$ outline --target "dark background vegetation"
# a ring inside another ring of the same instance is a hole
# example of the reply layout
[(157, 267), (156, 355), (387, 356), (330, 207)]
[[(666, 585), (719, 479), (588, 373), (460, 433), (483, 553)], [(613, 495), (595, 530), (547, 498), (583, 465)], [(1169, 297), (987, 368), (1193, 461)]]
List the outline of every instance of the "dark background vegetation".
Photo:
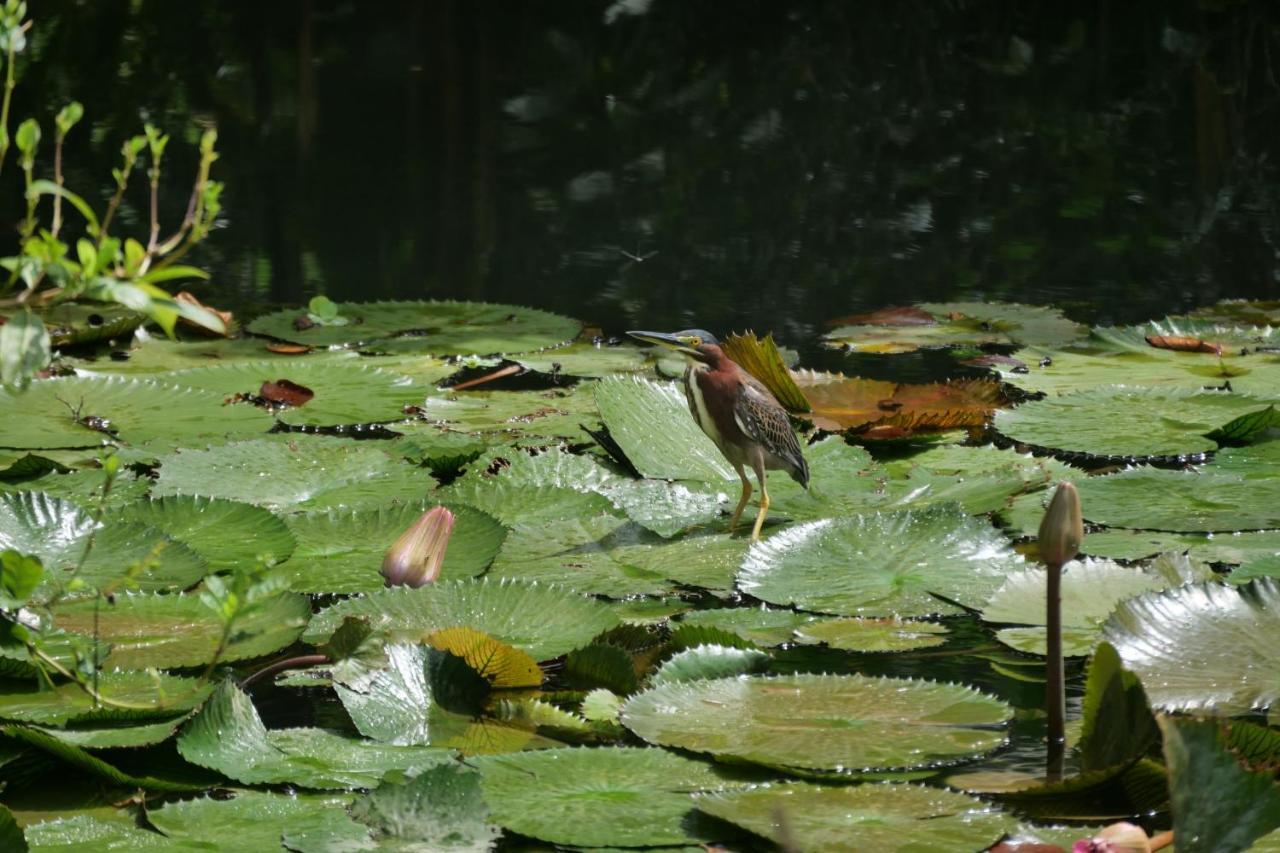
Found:
[[(215, 273), (206, 295), (241, 307), (300, 301), (320, 291), (336, 299), (449, 298), (508, 301), (550, 308), (618, 329), (636, 326), (775, 329), (786, 339), (812, 338), (831, 315), (918, 299), (998, 298), (1060, 305), (1084, 321), (1137, 320), (1229, 296), (1278, 297), (1276, 140), (1280, 92), (1280, 3), (1255, 0), (1043, 3), (1032, 0), (790, 0), (536, 0), (525, 2), (458, 0), (31, 0), (35, 32), (16, 95), (14, 118), (36, 115), (49, 133), (56, 108), (73, 97), (85, 103), (87, 120), (68, 140), (68, 186), (105, 201), (120, 142), (147, 118), (173, 134), (163, 216), (174, 225), (185, 206), (198, 128), (216, 123), (222, 155), (214, 174), (227, 182), (225, 224), (192, 258)], [(20, 203), (16, 169), (6, 170), (0, 215), (15, 219)], [(141, 181), (120, 219), (142, 231), (147, 223)]]

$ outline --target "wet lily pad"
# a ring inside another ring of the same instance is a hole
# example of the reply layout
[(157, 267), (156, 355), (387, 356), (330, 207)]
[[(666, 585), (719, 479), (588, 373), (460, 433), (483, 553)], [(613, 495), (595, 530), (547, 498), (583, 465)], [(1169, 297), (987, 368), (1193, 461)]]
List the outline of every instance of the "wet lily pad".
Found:
[(716, 789), (726, 784), (709, 766), (661, 749), (612, 748), (571, 748), (486, 757), (474, 761), (481, 771), (483, 789), (495, 822), (514, 832), (554, 844), (630, 847), (692, 843), (702, 839), (689, 831), (687, 818), (694, 806), (691, 792)]
[(1022, 566), (1022, 558), (1013, 552), (1001, 535), (982, 521), (971, 518), (955, 507), (945, 505), (924, 510), (871, 514), (812, 522), (790, 528), (750, 548), (738, 576), (738, 586), (745, 592), (770, 603), (797, 606), (806, 610), (849, 616), (917, 616), (956, 612), (936, 595), (973, 607), (980, 606), (1009, 573)]
[[(580, 325), (577, 321), (551, 313), (517, 306), (474, 302), (436, 301), (407, 302), (337, 303), (337, 310), (348, 322), (343, 325), (317, 325), (301, 330), (295, 327), (295, 320), (303, 313), (296, 309), (277, 312), (257, 318), (247, 326), (252, 333), (315, 346), (325, 346), (361, 343), (385, 351), (409, 351), (438, 354), (470, 354), (517, 353), (543, 349), (571, 340), (579, 333)], [(412, 332), (392, 344), (385, 339)]]
[[(209, 663), (213, 659), (221, 634), (221, 624), (217, 616), (196, 594), (166, 595), (141, 593), (116, 595), (113, 602), (96, 602), (92, 599), (61, 603), (54, 610), (55, 623), (61, 628), (88, 636), (96, 635), (111, 645), (111, 652), (103, 661), (106, 665), (132, 669), (193, 667)], [(310, 604), (305, 596), (284, 594), (238, 621), (221, 657), (221, 661), (234, 661), (265, 655), (291, 644), (298, 638), (310, 617)]]
[(679, 622), (672, 625), (706, 626), (733, 633), (761, 646), (776, 646), (792, 640), (795, 633), (806, 625), (816, 620), (815, 616), (782, 609), (771, 609), (762, 607), (720, 608), (691, 611), (682, 615)]
[[(290, 578), (290, 589), (301, 592), (349, 593), (378, 590), (385, 585), (380, 570), (387, 549), (433, 504), (429, 501), (394, 507), (353, 511), (332, 510), (292, 515), (287, 519), (288, 527), (300, 545), (292, 557), (277, 569)], [(452, 505), (455, 520), (446, 551), (440, 578), (451, 580), (472, 577), (483, 573), (495, 556), (507, 534), (506, 529), (489, 515), (466, 505)]]
[(596, 635), (617, 625), (619, 619), (602, 604), (568, 591), (536, 584), (482, 580), (446, 582), (416, 589), (394, 588), (343, 601), (321, 611), (312, 620), (303, 638), (308, 642), (319, 643), (331, 636), (347, 616), (368, 617), (376, 628), (411, 640), (429, 632), (460, 625), (474, 628), (525, 651), (537, 660), (548, 660), (588, 644)]
[(207, 796), (165, 803), (147, 808), (147, 821), (166, 836), (165, 849), (226, 849), (229, 842), (243, 850), (275, 850), (281, 846), (282, 838), (322, 838), (340, 849), (359, 851), (361, 843), (373, 844), (368, 829), (352, 821), (345, 812), (353, 797), (345, 794), (297, 792), (279, 793), (236, 789), (231, 796)]
[(1012, 410), (997, 412), (994, 427), (1014, 440), (1057, 450), (1135, 458), (1204, 453), (1217, 449), (1218, 443), (1207, 436), (1243, 415), (1266, 409), (1274, 400), (1227, 392), (1109, 386), (1025, 403)]
[(345, 789), (373, 787), (390, 774), (415, 775), (427, 769), (452, 760), (452, 751), (427, 747), (385, 745), (316, 728), (267, 730), (248, 696), (229, 681), (223, 683), (196, 716), (183, 729), (177, 740), (178, 751), (189, 761), (245, 783), (287, 783), (315, 789)]
[(855, 618), (817, 620), (797, 627), (795, 634), (796, 642), (804, 644), (822, 643), (832, 648), (866, 653), (897, 652), (938, 646), (946, 641), (947, 629), (942, 625), (918, 620)]
[(427, 471), (401, 462), (377, 447), (309, 436), (296, 442), (261, 440), (238, 442), (205, 450), (186, 449), (163, 456), (153, 494), (159, 497), (181, 494), (196, 495), (240, 501), (276, 510), (357, 509), (420, 503), (436, 483)]
[[(96, 526), (91, 514), (70, 503), (41, 493), (21, 492), (0, 495), (0, 549), (10, 548), (39, 557), (45, 566), (45, 579), (41, 589), (47, 591), (75, 576), (92, 588), (125, 587), (125, 573), (132, 566), (145, 565), (133, 578), (131, 583), (141, 590), (159, 590), (188, 587), (201, 579), (209, 571), (206, 562), (186, 545), (172, 540), (158, 529), (136, 522), (108, 520)], [(75, 568), (83, 559), (83, 565), (77, 574)], [(93, 545), (84, 558), (91, 537)]]
[(987, 848), (1013, 827), (1013, 821), (984, 802), (962, 794), (916, 785), (886, 783), (828, 787), (797, 782), (757, 786), (750, 789), (697, 795), (697, 809), (781, 844), (804, 850), (841, 851), (979, 850)]
[[(159, 832), (140, 829), (133, 825), (133, 821), (107, 821), (87, 815), (75, 815), (69, 817), (43, 821), (26, 828), (26, 840), (32, 850), (55, 850), (61, 853), (89, 853), (93, 851), (160, 850), (173, 850), (173, 842)], [(14, 850), (25, 850), (15, 846)]]
[(120, 512), (123, 518), (149, 525), (188, 546), (203, 558), (212, 572), (244, 570), (263, 565), (273, 565), (287, 559), (297, 545), (294, 537), (280, 519), (266, 510), (250, 504), (224, 500), (181, 495), (134, 503)]
[(146, 319), (143, 315), (116, 305), (66, 303), (51, 307), (42, 313), (41, 318), (48, 329), (51, 347), (58, 348), (129, 337)]
[(0, 481), (0, 492), (42, 492), (57, 498), (64, 499), (85, 508), (96, 508), (100, 502), (108, 513), (114, 514), (127, 505), (145, 498), (151, 481), (144, 477), (139, 477), (127, 470), (119, 471), (105, 500), (101, 499), (105, 476), (103, 470), (96, 468), (85, 468), (62, 473), (52, 472), (30, 479), (11, 481)]
[(1271, 706), (1280, 696), (1280, 666), (1273, 638), (1280, 609), (1280, 581), (1261, 578), (1243, 586), (1226, 586), (1212, 581), (1142, 595), (1122, 603), (1108, 619), (1103, 633), (1120, 655), (1126, 667), (1140, 677), (1153, 706), (1172, 711), (1190, 711), (1215, 715), (1239, 714)]
[(736, 474), (715, 445), (701, 430), (691, 415), (683, 392), (676, 384), (655, 382), (638, 377), (610, 377), (599, 382), (595, 392), (600, 415), (614, 440), (637, 470), (646, 477), (714, 482), (737, 479)]
[(774, 677), (751, 676), (664, 684), (633, 697), (623, 708), (622, 722), (638, 736), (652, 743), (711, 754), (720, 760), (749, 762), (777, 767), (827, 771), (924, 768), (974, 758), (1004, 743), (1002, 725), (1013, 713), (1006, 704), (966, 686), (892, 678), (806, 674)]
[(1127, 527), (1179, 532), (1220, 532), (1262, 530), (1280, 527), (1280, 481), (1273, 479), (1248, 479), (1229, 473), (1218, 473), (1211, 467), (1201, 471), (1178, 471), (1139, 467), (1108, 476), (1083, 479), (1078, 486), (1084, 517), (1091, 522), (1118, 527)]
[[(36, 381), (24, 392), (0, 391), (0, 410), (21, 411), (23, 416), (0, 420), (0, 446), (16, 448), (56, 448), (97, 447), (119, 439), (134, 445), (152, 442), (166, 446), (189, 445), (263, 433), (271, 427), (271, 415), (251, 407), (224, 406), (222, 396), (209, 392), (181, 388), (161, 382), (107, 377), (69, 377)], [(98, 429), (91, 428), (89, 418), (105, 419)]]
[(1028, 392), (1061, 395), (1115, 384), (1186, 389), (1192, 391), (1221, 386), (1227, 383), (1237, 392), (1273, 396), (1280, 392), (1280, 359), (1273, 355), (1259, 354), (1221, 356), (1210, 353), (1173, 352), (1149, 347), (1143, 342), (1143, 349), (1101, 350), (1097, 349), (1052, 351), (1036, 359), (1029, 359), (1025, 372), (1018, 372), (998, 364), (995, 368), (1003, 380)]
[(373, 791), (357, 798), (351, 809), (352, 816), (375, 831), (377, 840), (430, 850), (478, 853), (490, 849), (501, 831), (488, 822), (490, 810), (483, 797), (479, 773), (460, 766), (439, 766), (428, 770), (406, 784), (385, 784)]
[(1015, 344), (1023, 346), (1060, 346), (1083, 337), (1087, 332), (1087, 328), (1065, 318), (1059, 310), (1046, 307), (994, 302), (924, 303), (918, 307), (934, 317), (934, 324), (923, 324), (914, 318), (905, 323), (889, 325), (867, 323), (843, 326), (835, 329), (826, 336), (829, 345), (866, 353), (904, 353), (926, 348), (966, 345), (997, 344)]
[(44, 725), (59, 726), (93, 721), (157, 719), (176, 716), (198, 705), (210, 692), (211, 688), (198, 680), (153, 672), (133, 671), (106, 671), (97, 680), (98, 693), (106, 700), (97, 705), (91, 696), (75, 684), (61, 684), (51, 689), (42, 689), (33, 682), (10, 682), (0, 692), (0, 719)]
[[(459, 392), (443, 391), (431, 394), (419, 403), (420, 415), (426, 422), (418, 428), (426, 430), (442, 426), (460, 432), (510, 435), (531, 441), (535, 439), (566, 439), (576, 442), (585, 442), (590, 439), (583, 430), (583, 423), (589, 424), (598, 418), (592, 382), (584, 382), (569, 389), (558, 388), (538, 391), (498, 391), (468, 390)], [(410, 436), (415, 434), (413, 424), (397, 426), (396, 430)]]
[[(1169, 582), (1156, 574), (1105, 560), (1070, 561), (1063, 569), (1061, 611), (1064, 631), (1063, 654), (1071, 656), (1089, 655), (1101, 636), (1101, 626), (1118, 603), (1137, 594), (1167, 587)], [(990, 623), (1036, 626), (1035, 630), (999, 631), (996, 638), (1020, 651), (1044, 656), (1046, 642), (1044, 628), (1047, 569), (1037, 567), (1011, 574), (983, 609), (982, 619)]]
[(1002, 399), (999, 382), (983, 379), (924, 384), (910, 384), (858, 378), (805, 386), (802, 390), (811, 410), (802, 416), (822, 429), (843, 430), (881, 422), (905, 425), (914, 431), (934, 431), (982, 425)]
[(720, 678), (746, 674), (757, 674), (766, 671), (771, 659), (768, 654), (754, 649), (743, 649), (713, 645), (701, 645), (681, 651), (664, 663), (653, 675), (650, 683), (655, 686), (671, 683)]

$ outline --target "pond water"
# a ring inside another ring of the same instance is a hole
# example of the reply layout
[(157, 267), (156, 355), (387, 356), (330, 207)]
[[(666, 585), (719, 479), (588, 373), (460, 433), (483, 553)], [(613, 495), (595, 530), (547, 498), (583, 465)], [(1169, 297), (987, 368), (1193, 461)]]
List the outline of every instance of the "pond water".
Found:
[[(833, 0), (723, 3), (651, 1), (479, 4), (456, 0), (189, 2), (41, 1), (31, 63), (16, 94), (15, 115), (49, 115), (72, 96), (84, 102), (91, 130), (68, 141), (69, 185), (107, 192), (120, 141), (147, 117), (180, 138), (189, 127), (217, 124), (222, 155), (214, 174), (227, 182), (224, 226), (192, 259), (215, 273), (208, 297), (247, 308), (327, 294), (336, 300), (437, 297), (529, 304), (582, 318), (612, 331), (637, 328), (771, 329), (787, 344), (805, 346), (832, 316), (912, 301), (981, 298), (1056, 304), (1084, 322), (1134, 322), (1226, 297), (1278, 296), (1276, 143), (1279, 51), (1272, 42), (1280, 11), (1274, 4), (1157, 3), (903, 2), (876, 8)], [(194, 153), (176, 144), (163, 209), (168, 222), (181, 216)], [(121, 218), (145, 221), (145, 195), (129, 199)]]

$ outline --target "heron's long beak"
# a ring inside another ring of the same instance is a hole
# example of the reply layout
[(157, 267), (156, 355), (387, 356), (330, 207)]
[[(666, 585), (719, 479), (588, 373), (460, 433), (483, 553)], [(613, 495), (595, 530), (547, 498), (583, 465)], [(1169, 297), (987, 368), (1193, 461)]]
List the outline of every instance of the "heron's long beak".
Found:
[(687, 340), (674, 334), (646, 331), (627, 331), (628, 335), (643, 342), (655, 344), (669, 348), (691, 356), (697, 356), (697, 350), (690, 346)]

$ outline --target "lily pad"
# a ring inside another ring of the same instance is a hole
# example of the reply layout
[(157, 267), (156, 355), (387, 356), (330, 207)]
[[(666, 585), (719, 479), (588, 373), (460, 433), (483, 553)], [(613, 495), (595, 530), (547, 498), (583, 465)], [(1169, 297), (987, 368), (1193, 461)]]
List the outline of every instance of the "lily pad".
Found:
[(427, 747), (385, 745), (316, 728), (267, 730), (248, 696), (229, 681), (224, 682), (195, 717), (184, 728), (177, 741), (178, 752), (191, 763), (212, 769), (240, 782), (252, 784), (289, 783), (312, 789), (345, 789), (374, 787), (390, 774), (416, 775), (426, 769), (452, 760), (452, 751)]
[[(160, 382), (108, 377), (69, 377), (36, 381), (24, 393), (0, 389), (0, 411), (21, 411), (22, 417), (8, 417), (0, 421), (0, 446), (18, 448), (57, 448), (96, 447), (120, 440), (135, 446), (152, 442), (165, 446), (189, 445), (263, 433), (271, 427), (271, 415), (251, 407), (224, 405), (222, 396), (211, 392), (186, 389)], [(92, 418), (107, 420), (101, 430), (85, 425)]]
[(861, 324), (842, 326), (829, 333), (826, 338), (830, 345), (867, 353), (903, 353), (925, 348), (962, 345), (1013, 344), (1024, 346), (1060, 346), (1083, 337), (1087, 332), (1087, 328), (1065, 318), (1059, 310), (1047, 307), (995, 302), (922, 303), (919, 307), (935, 318), (935, 324), (923, 324), (911, 317), (909, 322), (897, 325)]
[(1211, 467), (1201, 471), (1178, 471), (1139, 467), (1108, 476), (1083, 479), (1078, 486), (1083, 513), (1088, 521), (1105, 525), (1182, 532), (1218, 532), (1262, 530), (1280, 527), (1280, 479), (1247, 479), (1231, 473), (1218, 473)]
[[(278, 414), (280, 419), (289, 424), (330, 425), (393, 421), (405, 419), (405, 407), (419, 405), (434, 387), (416, 382), (411, 378), (366, 365), (329, 361), (316, 363), (305, 361), (284, 363), (274, 360), (205, 367), (169, 373), (163, 379), (168, 383), (215, 392), (225, 399), (238, 394), (258, 395), (263, 383), (286, 379), (315, 393), (304, 405), (284, 407)], [(238, 406), (252, 406), (247, 401)]]
[(701, 430), (691, 415), (683, 391), (674, 384), (653, 382), (637, 376), (603, 378), (597, 385), (596, 398), (600, 414), (612, 437), (635, 468), (645, 477), (714, 482), (737, 479), (736, 474), (715, 445)]
[[(278, 571), (290, 578), (290, 589), (301, 592), (349, 593), (378, 590), (385, 585), (380, 569), (386, 551), (432, 504), (427, 502), (377, 509), (350, 511), (333, 510), (293, 515), (287, 519), (289, 529), (300, 544), (292, 558), (279, 566)], [(487, 514), (466, 505), (451, 505), (455, 520), (446, 551), (441, 577), (450, 580), (472, 577), (483, 573), (498, 552), (507, 530)]]
[(110, 671), (99, 674), (96, 688), (103, 701), (98, 703), (78, 685), (66, 683), (45, 690), (35, 683), (9, 682), (0, 691), (0, 719), (44, 725), (59, 726), (93, 721), (157, 719), (176, 716), (200, 704), (212, 689), (198, 680), (153, 672), (133, 671)]
[[(441, 392), (429, 395), (419, 403), (421, 418), (425, 421), (418, 428), (424, 430), (445, 427), (458, 432), (511, 435), (525, 440), (544, 439), (565, 439), (580, 443), (589, 440), (583, 428), (583, 423), (589, 423), (597, 418), (593, 383), (585, 382), (568, 389), (553, 389), (534, 391), (482, 391)], [(395, 431), (414, 436), (414, 424), (398, 425)]]
[(368, 828), (351, 821), (346, 812), (352, 798), (347, 794), (295, 792), (277, 793), (235, 789), (231, 796), (203, 797), (164, 803), (147, 809), (147, 821), (167, 837), (164, 850), (233, 849), (262, 851), (279, 849), (283, 838), (323, 838), (339, 850), (356, 851), (373, 847)]
[[(209, 663), (217, 650), (222, 626), (217, 614), (202, 602), (197, 594), (163, 595), (141, 593), (116, 595), (112, 602), (96, 602), (92, 599), (61, 603), (53, 611), (56, 624), (61, 628), (91, 637), (95, 635), (112, 646), (104, 662), (108, 665), (129, 669), (193, 667)], [(225, 662), (264, 656), (290, 644), (298, 638), (310, 617), (310, 603), (304, 595), (282, 594), (263, 607), (238, 620), (220, 659)]]
[(638, 736), (651, 743), (713, 754), (718, 760), (750, 762), (774, 767), (829, 771), (926, 768), (974, 758), (1003, 744), (1002, 725), (1013, 713), (1005, 703), (965, 686), (894, 678), (802, 674), (776, 677), (741, 677), (663, 684), (629, 699), (622, 712), (622, 722)]
[(790, 528), (750, 548), (737, 578), (740, 589), (762, 600), (835, 615), (864, 616), (918, 616), (956, 612), (936, 595), (972, 607), (980, 606), (1009, 573), (1021, 567), (1023, 561), (991, 526), (968, 516), (955, 507), (944, 505), (923, 510), (871, 514), (812, 522)]
[(704, 838), (689, 831), (687, 819), (694, 806), (690, 793), (718, 788), (726, 784), (709, 766), (664, 750), (611, 747), (557, 749), (480, 758), (474, 761), (481, 771), (483, 791), (492, 811), (491, 818), (511, 831), (550, 843), (583, 846), (640, 847), (692, 843)]
[(1280, 531), (1261, 531), (1219, 534), (1193, 533), (1172, 533), (1114, 528), (1091, 531), (1087, 536), (1082, 549), (1090, 555), (1121, 560), (1138, 560), (1166, 552), (1185, 553), (1192, 557), (1214, 563), (1239, 564), (1280, 555)]
[(439, 766), (428, 770), (405, 784), (386, 784), (356, 799), (351, 808), (351, 816), (375, 830), (377, 839), (433, 851), (467, 853), (481, 853), (491, 848), (501, 830), (488, 822), (490, 810), (483, 797), (478, 773), (459, 766)]
[(934, 647), (946, 642), (947, 628), (935, 623), (894, 618), (845, 618), (817, 620), (797, 627), (795, 634), (796, 642), (804, 644), (822, 643), (831, 648), (867, 653), (896, 652)]
[[(1153, 573), (1107, 561), (1086, 559), (1070, 562), (1063, 567), (1061, 616), (1064, 633), (1063, 654), (1070, 656), (1089, 655), (1101, 637), (1101, 626), (1118, 603), (1137, 594), (1168, 587), (1168, 581)], [(1044, 656), (1046, 639), (1044, 629), (1047, 569), (1036, 567), (1012, 574), (993, 595), (983, 611), (982, 617), (985, 622), (1037, 626), (1035, 631), (998, 632), (996, 638), (1020, 651)]]
[[(75, 576), (90, 587), (125, 587), (125, 573), (132, 567), (142, 565), (145, 569), (133, 576), (131, 583), (141, 590), (158, 590), (187, 587), (199, 581), (208, 571), (206, 562), (185, 545), (170, 539), (158, 529), (134, 522), (109, 520), (97, 525), (89, 513), (68, 502), (40, 493), (21, 492), (0, 495), (0, 549), (10, 548), (39, 557), (45, 566), (45, 579), (41, 589), (47, 591)], [(84, 560), (78, 574), (73, 570)]]
[(1237, 392), (1273, 396), (1280, 392), (1280, 359), (1273, 355), (1255, 354), (1246, 355), (1175, 352), (1148, 347), (1144, 341), (1142, 349), (1101, 350), (1097, 349), (1051, 351), (1038, 359), (1029, 359), (1024, 372), (998, 365), (994, 368), (1003, 380), (1029, 393), (1043, 393), (1055, 396), (1115, 385), (1156, 387), (1194, 391), (1229, 384)]
[(1214, 451), (1219, 445), (1207, 435), (1241, 416), (1267, 408), (1274, 400), (1222, 391), (1198, 391), (1108, 386), (1025, 403), (1011, 410), (996, 413), (995, 428), (1016, 441), (1053, 449), (1103, 456), (1133, 457), (1178, 456)]
[(682, 615), (679, 622), (672, 625), (706, 626), (729, 632), (762, 646), (776, 646), (792, 640), (795, 633), (808, 624), (815, 621), (818, 617), (789, 610), (773, 609), (761, 607), (721, 608), (691, 611)]
[[(257, 318), (248, 325), (249, 332), (314, 346), (378, 343), (374, 349), (444, 354), (520, 353), (547, 348), (570, 340), (578, 334), (581, 326), (577, 321), (548, 312), (508, 305), (473, 302), (437, 301), (403, 302), (337, 303), (338, 314), (349, 322), (343, 325), (316, 325), (300, 330), (294, 324), (302, 311), (285, 310)], [(392, 347), (385, 339), (412, 332), (412, 337), (401, 338)]]
[(446, 582), (416, 589), (394, 588), (343, 601), (321, 611), (312, 620), (303, 640), (317, 644), (330, 637), (346, 617), (368, 617), (376, 629), (407, 638), (416, 638), (435, 630), (462, 625), (472, 627), (529, 653), (536, 660), (548, 660), (589, 644), (593, 637), (619, 624), (618, 618), (602, 604), (568, 591), (536, 584), (482, 580)]
[(747, 674), (757, 674), (767, 671), (771, 659), (768, 654), (754, 649), (743, 649), (713, 645), (701, 645), (681, 651), (668, 660), (654, 673), (651, 682), (654, 686), (671, 683), (718, 678)]
[(188, 546), (203, 558), (212, 572), (228, 572), (275, 564), (287, 559), (297, 545), (295, 539), (283, 522), (267, 510), (245, 503), (183, 495), (136, 503), (125, 508), (121, 515), (126, 519), (149, 525)]
[(159, 497), (184, 494), (236, 500), (276, 510), (359, 509), (400, 504), (419, 504), (436, 483), (428, 472), (395, 459), (376, 447), (333, 439), (308, 438), (295, 443), (266, 440), (245, 441), (207, 449), (185, 449), (163, 456), (153, 494)]
[(0, 481), (0, 492), (41, 492), (93, 510), (101, 503), (108, 514), (114, 514), (127, 505), (145, 498), (150, 486), (150, 479), (139, 477), (127, 470), (120, 470), (115, 477), (111, 488), (104, 501), (101, 495), (105, 477), (103, 470), (88, 468), (61, 473), (53, 472), (26, 480)]
[(49, 307), (40, 317), (48, 329), (52, 347), (59, 348), (130, 336), (146, 319), (143, 315), (120, 306), (67, 303)]
[(1118, 606), (1105, 625), (1104, 636), (1117, 650), (1126, 667), (1140, 677), (1153, 706), (1172, 711), (1189, 711), (1224, 716), (1268, 708), (1280, 697), (1280, 662), (1273, 642), (1280, 613), (1280, 580), (1260, 579), (1243, 586), (1226, 586), (1212, 581), (1146, 594), (1129, 600)]
[(83, 773), (121, 787), (169, 792), (190, 792), (204, 789), (219, 781), (213, 775), (182, 764), (172, 776), (162, 767), (155, 776), (148, 772), (137, 774), (125, 772), (97, 755), (91, 754), (84, 749), (44, 730), (29, 727), (9, 725), (4, 727), (4, 734), (36, 747)]
[(981, 850), (987, 848), (1013, 827), (1013, 821), (980, 800), (958, 793), (915, 785), (886, 783), (828, 787), (798, 782), (757, 786), (747, 790), (697, 795), (695, 802), (699, 810), (796, 850), (847, 851)]
[(822, 429), (841, 430), (884, 422), (908, 426), (914, 431), (941, 430), (982, 425), (1003, 398), (998, 382), (982, 379), (923, 384), (900, 383), (860, 378), (853, 378), (807, 386), (802, 390), (811, 410), (803, 416)]
[[(33, 824), (26, 828), (26, 840), (32, 850), (55, 850), (59, 853), (94, 853), (100, 851), (173, 850), (173, 842), (161, 833), (137, 828), (131, 818), (128, 822), (101, 819), (88, 815), (76, 815)], [(10, 849), (25, 851), (27, 847), (15, 847)]]

